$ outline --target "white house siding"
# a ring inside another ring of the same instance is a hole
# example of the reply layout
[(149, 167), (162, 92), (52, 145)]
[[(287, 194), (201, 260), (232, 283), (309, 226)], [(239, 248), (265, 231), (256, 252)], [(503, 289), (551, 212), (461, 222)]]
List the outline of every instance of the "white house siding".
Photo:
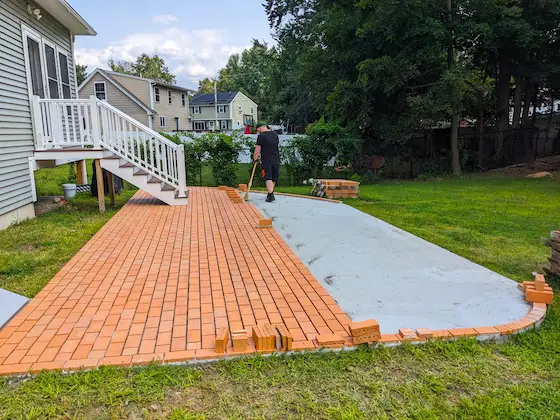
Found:
[(34, 144), (32, 129), (30, 105), (26, 74), (24, 50), (22, 34), (22, 23), (68, 54), (70, 87), (72, 97), (76, 97), (75, 86), (75, 73), (70, 32), (46, 12), (42, 11), (43, 18), (38, 21), (27, 13), (27, 2), (20, 0), (1, 0), (0, 5), (0, 215), (3, 220), (11, 219), (8, 213), (19, 215), (16, 220), (22, 217), (28, 217), (30, 205), (33, 201), (31, 187), (31, 177), (29, 169), (28, 158), (33, 156)]

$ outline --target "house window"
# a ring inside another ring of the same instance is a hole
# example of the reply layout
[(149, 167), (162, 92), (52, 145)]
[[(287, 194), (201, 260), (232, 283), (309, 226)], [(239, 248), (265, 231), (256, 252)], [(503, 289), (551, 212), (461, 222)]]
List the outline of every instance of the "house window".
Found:
[(34, 95), (44, 98), (45, 96), (43, 81), (43, 72), (41, 62), (41, 56), (40, 45), (37, 39), (32, 39), (28, 34), (27, 41), (27, 48), (28, 66), (30, 81), (30, 92)]
[(49, 96), (49, 98), (54, 99), (60, 98), (59, 88), (59, 84), (56, 60), (56, 55), (54, 47), (47, 44), (44, 44), (45, 61), (46, 65), (47, 75), (47, 81)]
[(184, 108), (186, 105), (186, 94), (184, 93), (183, 92), (181, 97), (182, 105)]
[(238, 108), (238, 112), (241, 114), (243, 111), (243, 109), (241, 105), (239, 105)]
[(254, 107), (251, 106), (250, 111), (251, 109), (251, 114), (254, 114)]
[(201, 108), (199, 107), (193, 107), (193, 113), (196, 114), (200, 114), (201, 112)]
[(168, 91), (168, 103), (171, 104), (172, 104), (172, 93), (169, 89)]
[(160, 102), (160, 91), (158, 87), (156, 87), (154, 88), (155, 96), (155, 102), (158, 103)]
[(180, 129), (180, 119), (179, 117), (175, 117), (176, 127), (176, 131), (179, 131)]
[(194, 129), (197, 130), (204, 130), (205, 128), (205, 123), (203, 122), (194, 122)]
[(71, 93), (69, 75), (68, 54), (44, 39), (38, 33), (22, 24), (24, 38), (25, 62), (28, 80), (28, 90), (30, 95), (36, 95), (42, 98), (58, 99), (62, 97), (67, 99), (71, 98)]
[(228, 123), (227, 125), (227, 120), (221, 120), (220, 122), (220, 126), (221, 130), (227, 130), (228, 126), (227, 128)]
[(165, 127), (166, 125), (165, 117), (164, 116), (160, 116), (160, 127)]
[(225, 105), (219, 105), (218, 108), (218, 113), (223, 113), (227, 112), (225, 110)]
[(62, 89), (62, 95), (64, 99), (70, 99), (71, 97), (70, 83), (69, 79), (68, 60), (67, 56), (60, 52), (58, 53), (59, 61), (60, 77)]
[(106, 87), (105, 82), (95, 82), (94, 85), (94, 93), (97, 98), (97, 99), (105, 101), (107, 100)]

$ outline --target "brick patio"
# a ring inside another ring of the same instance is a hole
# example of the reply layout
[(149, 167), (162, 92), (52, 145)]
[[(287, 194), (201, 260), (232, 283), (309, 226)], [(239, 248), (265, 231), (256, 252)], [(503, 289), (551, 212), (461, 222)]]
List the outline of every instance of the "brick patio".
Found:
[[(230, 331), (244, 328), (249, 330), (258, 323), (285, 324), (294, 338), (294, 349), (314, 348), (313, 340), (317, 334), (342, 333), (347, 338), (349, 318), (273, 229), (257, 229), (260, 212), (249, 203), (234, 204), (225, 192), (210, 188), (191, 188), (188, 207), (168, 206), (140, 191), (74, 256), (38, 295), (0, 331), (0, 374), (14, 374), (45, 369), (73, 369), (103, 365), (145, 364), (153, 360), (178, 361), (224, 357), (214, 352), (216, 328), (229, 327)], [(247, 353), (256, 351), (251, 344)], [(230, 346), (225, 355), (233, 354)]]

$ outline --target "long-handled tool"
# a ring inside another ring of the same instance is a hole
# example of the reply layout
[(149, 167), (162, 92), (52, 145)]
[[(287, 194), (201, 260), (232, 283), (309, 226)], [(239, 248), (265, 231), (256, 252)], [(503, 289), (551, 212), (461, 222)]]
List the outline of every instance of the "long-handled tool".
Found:
[(244, 199), (246, 201), (248, 201), (249, 197), (249, 192), (252, 186), (253, 180), (257, 165), (257, 161), (255, 161), (254, 164), (251, 176)]

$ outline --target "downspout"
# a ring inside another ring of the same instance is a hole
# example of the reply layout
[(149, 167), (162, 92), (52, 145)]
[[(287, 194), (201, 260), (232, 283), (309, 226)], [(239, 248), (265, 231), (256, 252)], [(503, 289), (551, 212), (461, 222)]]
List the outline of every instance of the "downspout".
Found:
[[(148, 82), (149, 87), (150, 107), (153, 111), (154, 109), (154, 99), (153, 94), (154, 96), (153, 90), (153, 86), (154, 86), (153, 82), (149, 81)], [(148, 125), (150, 129), (153, 129), (153, 112), (151, 115), (148, 111)]]

